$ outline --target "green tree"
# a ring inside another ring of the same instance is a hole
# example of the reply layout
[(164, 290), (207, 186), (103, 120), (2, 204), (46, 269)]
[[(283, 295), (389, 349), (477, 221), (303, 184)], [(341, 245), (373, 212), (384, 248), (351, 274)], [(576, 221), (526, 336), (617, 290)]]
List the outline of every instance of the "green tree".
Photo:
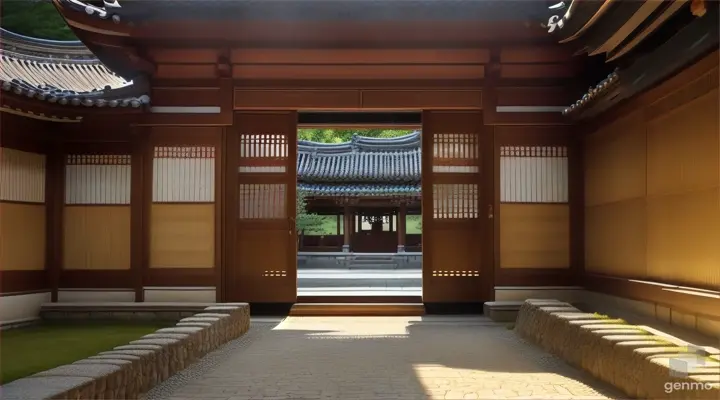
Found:
[(308, 194), (304, 191), (298, 189), (296, 196), (296, 230), (299, 235), (306, 233), (313, 233), (316, 231), (321, 230), (324, 222), (323, 216), (313, 213), (309, 213), (307, 205), (307, 198)]
[(77, 38), (52, 3), (47, 1), (35, 0), (6, 0), (0, 3), (0, 14), (2, 17), (0, 24), (3, 28), (16, 33), (32, 37), (55, 40), (77, 40)]
[(374, 129), (355, 129), (351, 130), (345, 129), (298, 129), (298, 139), (323, 143), (341, 143), (350, 141), (355, 133), (361, 136), (379, 138), (390, 138), (407, 135), (413, 131), (411, 130)]

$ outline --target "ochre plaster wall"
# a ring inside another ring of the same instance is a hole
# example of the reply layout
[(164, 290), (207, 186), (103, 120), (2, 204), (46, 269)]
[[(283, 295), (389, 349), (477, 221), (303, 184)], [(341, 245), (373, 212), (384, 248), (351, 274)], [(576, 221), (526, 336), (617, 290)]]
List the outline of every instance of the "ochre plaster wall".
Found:
[(714, 67), (700, 77), (695, 77), (672, 91), (605, 125), (587, 137), (585, 143), (585, 262), (586, 272), (711, 288), (720, 287), (720, 142), (717, 59)]

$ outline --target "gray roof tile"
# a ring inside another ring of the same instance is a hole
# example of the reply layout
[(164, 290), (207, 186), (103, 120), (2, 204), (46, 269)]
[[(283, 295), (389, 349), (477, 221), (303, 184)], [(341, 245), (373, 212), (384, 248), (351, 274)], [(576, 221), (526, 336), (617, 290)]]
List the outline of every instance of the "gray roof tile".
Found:
[(301, 141), (298, 145), (298, 152), (297, 174), (299, 182), (312, 183), (338, 183), (342, 182), (365, 183), (377, 182), (388, 183), (416, 183), (420, 181), (421, 173), (421, 163), (420, 132), (414, 132), (408, 135), (390, 139), (355, 136), (351, 142), (336, 144), (326, 144)]
[(135, 84), (115, 74), (104, 65), (79, 41), (58, 41), (33, 38), (13, 33), (0, 28), (0, 88), (5, 91), (62, 105), (106, 107), (127, 107), (138, 108), (149, 103), (150, 99), (142, 85)]

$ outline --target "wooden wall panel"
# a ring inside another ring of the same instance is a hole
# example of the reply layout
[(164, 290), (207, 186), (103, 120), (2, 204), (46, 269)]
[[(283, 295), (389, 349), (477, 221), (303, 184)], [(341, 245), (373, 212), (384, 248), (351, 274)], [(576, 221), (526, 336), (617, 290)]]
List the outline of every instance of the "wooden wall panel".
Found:
[(649, 279), (692, 285), (697, 284), (710, 287), (720, 287), (720, 135), (718, 90), (716, 89), (648, 121), (648, 164), (647, 168), (648, 184), (648, 224), (647, 228), (648, 252), (647, 275)]
[[(532, 127), (496, 127), (496, 203), (498, 208), (496, 213), (495, 230), (498, 240), (496, 251), (499, 256), (496, 264), (498, 280), (504, 284), (566, 284), (568, 271), (573, 265), (572, 261), (571, 218), (571, 147), (567, 131), (561, 129)], [(531, 276), (543, 274), (543, 282), (532, 282)], [(520, 281), (523, 275), (527, 276), (528, 280)]]
[(151, 230), (150, 238), (151, 242), (150, 263), (150, 268), (212, 268), (215, 263), (214, 259), (215, 253), (215, 204), (153, 204), (151, 211), (151, 218), (150, 222)]
[(720, 284), (720, 187), (710, 189), (649, 198), (647, 205), (647, 278), (652, 280), (681, 283), (689, 285), (698, 284), (705, 286), (719, 288)]
[(718, 107), (718, 90), (716, 89), (667, 113), (649, 121), (647, 125), (647, 174), (648, 180), (647, 184), (648, 196), (680, 193), (717, 187), (720, 180), (720, 161), (718, 152), (720, 138), (718, 134), (720, 114)]
[[(232, 74), (233, 79), (252, 80), (281, 80), (285, 79), (300, 80), (317, 80), (321, 79), (336, 80), (377, 80), (426, 79), (430, 80), (443, 79), (482, 79), (484, 75), (484, 65), (480, 64), (434, 65), (317, 65), (310, 66), (304, 65), (273, 65), (246, 64), (242, 65), (233, 65)], [(180, 67), (174, 66), (175, 70)]]
[(588, 272), (627, 277), (640, 277), (645, 275), (646, 269), (646, 203), (644, 197), (625, 201), (592, 206), (585, 209), (585, 270)]
[(284, 109), (321, 109), (325, 110), (338, 109), (354, 109), (361, 108), (361, 96), (359, 90), (304, 90), (298, 89), (294, 90), (290, 89), (284, 90), (278, 89), (272, 90), (250, 89), (235, 89), (234, 96), (234, 105), (235, 109), (259, 109), (263, 110)]
[(334, 89), (323, 90), (303, 89), (267, 89), (235, 88), (234, 103), (235, 109), (251, 110), (256, 109), (260, 110), (293, 109), (308, 110), (312, 109), (323, 110), (392, 109), (410, 109), (414, 110), (431, 109), (453, 109), (457, 110), (472, 109), (481, 109), (483, 105), (483, 94), (481, 90), (457, 89)]
[(67, 270), (125, 270), (130, 268), (130, 206), (121, 205), (107, 206), (85, 205), (87, 206), (66, 206), (64, 211), (63, 250), (63, 268)]
[(22, 151), (8, 148), (0, 147), (0, 201), (13, 201), (20, 202), (41, 203), (45, 203), (45, 171), (46, 155)]
[(48, 290), (46, 253), (47, 211), (46, 203), (47, 157), (45, 153), (47, 149), (45, 138), (47, 123), (3, 112), (0, 121), (0, 296)]
[(150, 95), (153, 106), (169, 106), (192, 107), (215, 106), (221, 106), (223, 102), (221, 89), (214, 87), (209, 88), (197, 87), (180, 88), (158, 87), (153, 87)]
[[(601, 127), (587, 137), (585, 142), (586, 222), (586, 270), (593, 273), (704, 288), (720, 288), (720, 163), (720, 105), (717, 86), (717, 55), (714, 68), (700, 70), (691, 67), (673, 80), (672, 91), (663, 85), (653, 90), (661, 95), (651, 97), (652, 91), (634, 104), (636, 109)], [(677, 84), (680, 78), (686, 79), (683, 84)]]
[(500, 262), (501, 268), (570, 268), (570, 207), (566, 204), (502, 204), (500, 210), (501, 219), (500, 224)]
[(78, 151), (65, 155), (65, 176), (62, 246), (62, 270), (130, 270), (131, 246), (130, 214), (131, 180), (131, 154), (104, 154), (94, 151), (100, 147), (76, 145)]
[(21, 270), (41, 270), (45, 268), (46, 218), (46, 209), (44, 204), (0, 203), (0, 244), (0, 271)]
[(615, 122), (586, 138), (585, 147), (585, 204), (589, 206), (629, 200), (646, 196), (646, 129), (643, 123), (643, 116), (642, 112), (636, 112)]
[[(217, 177), (216, 146), (205, 145), (196, 136), (192, 141), (197, 145), (173, 146), (165, 145), (153, 147), (152, 170), (152, 204), (149, 210), (149, 269), (163, 269), (169, 272), (174, 269), (211, 269), (216, 267), (216, 209)], [(173, 138), (171, 131), (163, 143), (183, 143), (182, 137)], [(209, 138), (204, 143), (210, 143), (218, 138)]]
[(479, 90), (362, 90), (362, 107), (368, 109), (381, 109), (385, 108), (398, 109), (453, 109), (457, 110), (466, 109), (482, 109), (482, 92)]

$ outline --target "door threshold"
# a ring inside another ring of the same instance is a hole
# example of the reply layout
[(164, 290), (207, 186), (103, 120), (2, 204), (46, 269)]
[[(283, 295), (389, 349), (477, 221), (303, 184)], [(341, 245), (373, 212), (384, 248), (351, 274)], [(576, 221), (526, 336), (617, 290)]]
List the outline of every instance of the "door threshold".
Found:
[(317, 295), (311, 295), (307, 296), (297, 296), (297, 303), (303, 303), (307, 304), (312, 303), (356, 304), (360, 303), (369, 304), (406, 303), (422, 303), (422, 296), (404, 295), (372, 295), (368, 296), (364, 295), (357, 296), (349, 295), (331, 295), (327, 296)]
[(421, 316), (425, 315), (425, 306), (421, 303), (296, 303), (292, 308), (290, 312), (290, 316)]

